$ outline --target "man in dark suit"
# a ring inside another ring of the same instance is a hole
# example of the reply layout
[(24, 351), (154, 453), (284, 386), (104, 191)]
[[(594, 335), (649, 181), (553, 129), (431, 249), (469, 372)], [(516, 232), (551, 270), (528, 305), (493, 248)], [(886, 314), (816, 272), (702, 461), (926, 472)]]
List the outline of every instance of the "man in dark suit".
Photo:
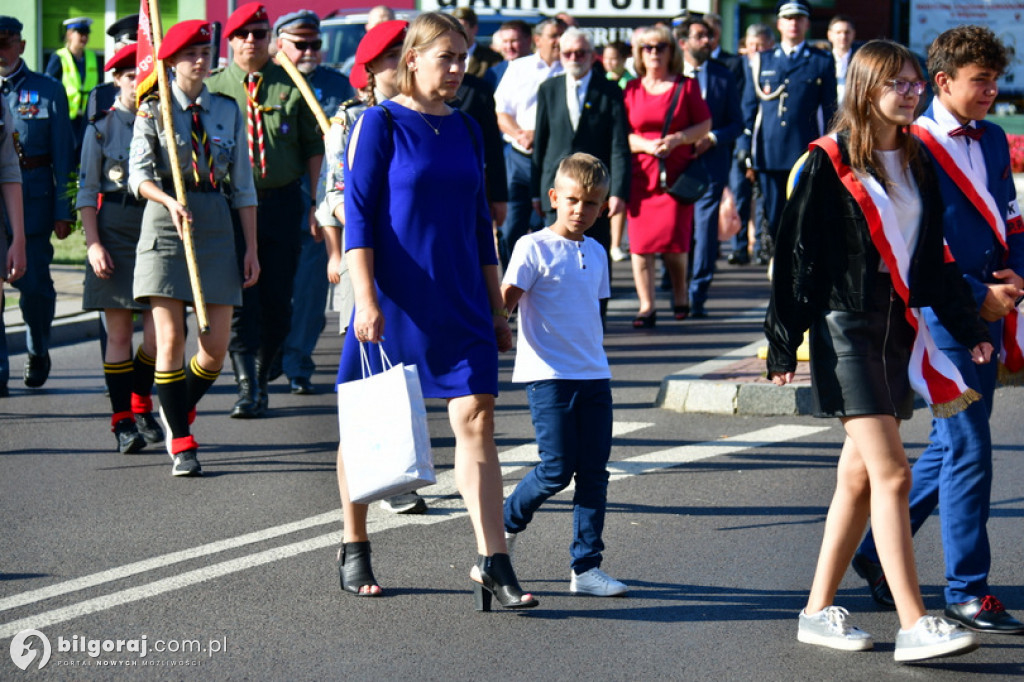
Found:
[(479, 27), (477, 14), (469, 7), (458, 7), (451, 13), (463, 26), (470, 38), (471, 42), (468, 53), (466, 72), (479, 78), (483, 78), (489, 69), (504, 60), (501, 55), (488, 47), (479, 44), (476, 40)]
[(569, 27), (559, 40), (560, 56), (565, 74), (545, 80), (538, 89), (537, 111), (533, 154), (532, 193), (535, 209), (554, 217), (546, 190), (553, 186), (557, 167), (562, 158), (576, 152), (585, 152), (596, 156), (610, 169), (611, 183), (608, 215), (600, 217), (588, 233), (608, 250), (610, 243), (610, 216), (624, 212), (629, 194), (631, 171), (631, 159), (628, 140), (628, 124), (621, 90), (618, 85), (593, 71), (595, 53), (587, 35), (579, 29)]
[(486, 193), (492, 219), (496, 225), (503, 224), (507, 210), (508, 193), (507, 178), (504, 160), (504, 143), (498, 124), (494, 103), (493, 88), (484, 80), (468, 73), (464, 77), (456, 97), (450, 104), (475, 119), (481, 128), (484, 147)]
[(762, 193), (765, 234), (757, 257), (765, 264), (773, 249), (774, 239), (785, 201), (786, 183), (793, 164), (807, 149), (809, 143), (824, 133), (837, 108), (835, 64), (831, 55), (806, 44), (805, 38), (810, 24), (810, 4), (805, 0), (783, 0), (776, 4), (777, 28), (781, 36), (780, 44), (772, 51), (751, 55), (752, 78), (747, 79), (742, 100), (745, 127), (752, 131), (752, 136), (741, 138), (739, 145), (750, 149), (753, 166)]
[(863, 43), (855, 41), (855, 27), (851, 18), (840, 13), (831, 19), (828, 26), (827, 37), (835, 63), (837, 86), (837, 101), (841, 104), (845, 89), (846, 74), (852, 56)]
[[(737, 86), (741, 92), (745, 78), (744, 74), (746, 63), (744, 56), (740, 54), (734, 54), (723, 49), (721, 45), (721, 35), (722, 31), (721, 16), (716, 13), (710, 12), (696, 17), (702, 19), (709, 32), (708, 45), (710, 52), (710, 59), (722, 63), (733, 73)], [(676, 27), (677, 34), (681, 29), (681, 25)]]
[(692, 276), (689, 291), (692, 318), (702, 318), (707, 316), (705, 305), (714, 273), (718, 250), (718, 234), (719, 208), (723, 190), (728, 185), (734, 142), (743, 131), (740, 94), (734, 75), (724, 64), (710, 59), (710, 27), (701, 18), (689, 17), (674, 30), (683, 55), (685, 75), (697, 80), (712, 117), (712, 130), (695, 144), (695, 150), (703, 161), (711, 177), (711, 185), (703, 197), (695, 204)]

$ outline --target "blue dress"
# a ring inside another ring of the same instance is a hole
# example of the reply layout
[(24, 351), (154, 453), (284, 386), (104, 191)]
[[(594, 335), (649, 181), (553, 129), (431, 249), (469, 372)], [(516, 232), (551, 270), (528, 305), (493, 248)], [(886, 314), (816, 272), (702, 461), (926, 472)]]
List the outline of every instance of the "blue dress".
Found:
[[(383, 103), (392, 115), (391, 131), (381, 107), (367, 109), (345, 155), (345, 249), (374, 248), (374, 274), (379, 304), (384, 318), (384, 349), (392, 363), (416, 364), (425, 398), (447, 398), (475, 394), (497, 394), (498, 363), (496, 338), (482, 266), (497, 264), (493, 233), (485, 195), (481, 133), (477, 123), (458, 111), (443, 117), (422, 114), (392, 102)], [(338, 384), (362, 378), (358, 341), (353, 333), (345, 336), (337, 380)], [(368, 348), (374, 373), (380, 371), (380, 358), (375, 348)]]

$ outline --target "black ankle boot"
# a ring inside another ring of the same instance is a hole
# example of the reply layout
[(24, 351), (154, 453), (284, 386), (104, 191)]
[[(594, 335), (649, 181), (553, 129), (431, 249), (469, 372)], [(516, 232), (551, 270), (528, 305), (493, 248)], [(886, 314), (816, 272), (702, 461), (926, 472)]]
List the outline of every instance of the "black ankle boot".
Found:
[(383, 592), (361, 591), (362, 587), (379, 587), (373, 574), (370, 559), (370, 541), (344, 543), (339, 551), (337, 564), (341, 589), (357, 596), (368, 597), (380, 596)]
[(262, 412), (259, 407), (256, 362), (255, 355), (244, 353), (232, 353), (231, 358), (238, 389), (238, 397), (230, 414), (232, 418), (250, 419), (260, 417)]
[(489, 557), (478, 555), (476, 566), (478, 576), (471, 576), (475, 583), (474, 588), (475, 607), (477, 611), (490, 611), (491, 597), (495, 597), (503, 607), (513, 609), (536, 607), (540, 603), (531, 594), (523, 593), (516, 577), (508, 554), (500, 553)]

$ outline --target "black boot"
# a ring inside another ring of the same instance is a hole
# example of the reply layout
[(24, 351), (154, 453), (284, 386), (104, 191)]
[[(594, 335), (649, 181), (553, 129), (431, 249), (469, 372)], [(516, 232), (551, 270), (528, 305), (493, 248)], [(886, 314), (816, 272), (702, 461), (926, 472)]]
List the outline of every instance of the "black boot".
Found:
[(232, 418), (249, 419), (258, 418), (263, 413), (259, 406), (256, 365), (256, 359), (254, 355), (245, 353), (230, 353), (238, 390), (238, 398), (234, 405), (230, 415)]
[(272, 368), (272, 362), (266, 362), (259, 358), (256, 363), (256, 375), (257, 379), (256, 398), (259, 411), (262, 414), (266, 412), (269, 406), (268, 385), (270, 380), (269, 376)]

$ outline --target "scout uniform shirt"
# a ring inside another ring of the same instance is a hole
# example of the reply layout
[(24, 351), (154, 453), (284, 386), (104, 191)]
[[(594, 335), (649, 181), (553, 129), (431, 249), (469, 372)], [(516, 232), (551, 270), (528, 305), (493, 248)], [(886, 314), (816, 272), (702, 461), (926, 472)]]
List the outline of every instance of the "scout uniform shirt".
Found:
[[(265, 164), (266, 176), (262, 178), (258, 160), (252, 164), (256, 187), (260, 190), (279, 188), (299, 180), (308, 171), (307, 162), (309, 158), (323, 154), (323, 142), (314, 115), (302, 99), (302, 95), (284, 70), (270, 59), (259, 72), (262, 78), (254, 101), (262, 113), (266, 160)], [(249, 74), (232, 61), (224, 70), (210, 77), (205, 83), (211, 92), (223, 94), (235, 100), (241, 112), (243, 124), (240, 142), (247, 140), (245, 121), (247, 114), (248, 95), (246, 85)], [(248, 156), (248, 149), (242, 151)]]
[(101, 112), (91, 121), (84, 138), (79, 176), (79, 189), (76, 201), (76, 210), (86, 207), (98, 207), (97, 195), (128, 191), (129, 154), (132, 142), (135, 116), (118, 98), (110, 110)]
[[(226, 177), (230, 179), (232, 190), (232, 207), (237, 208), (257, 205), (257, 199), (246, 146), (246, 130), (244, 121), (236, 103), (230, 98), (213, 94), (204, 86), (195, 102), (201, 106), (200, 118), (209, 140), (215, 180), (219, 187)], [(143, 103), (136, 118), (130, 156), (129, 186), (134, 195), (139, 196), (139, 186), (146, 180), (153, 181), (172, 194), (170, 165), (166, 148), (166, 138), (158, 100), (152, 99)], [(176, 83), (171, 82), (172, 113), (178, 152), (178, 161), (186, 185), (193, 184), (191, 131), (193, 119), (188, 107), (192, 102)], [(200, 182), (208, 182), (209, 162), (200, 152)]]

